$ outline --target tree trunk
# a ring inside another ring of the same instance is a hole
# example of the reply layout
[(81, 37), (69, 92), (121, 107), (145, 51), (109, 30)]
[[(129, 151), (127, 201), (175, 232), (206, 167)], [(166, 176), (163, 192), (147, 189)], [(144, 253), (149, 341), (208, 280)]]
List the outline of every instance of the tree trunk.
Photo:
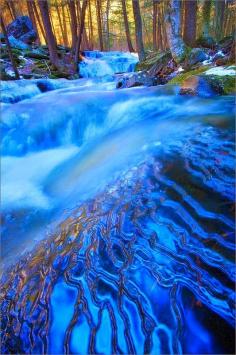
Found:
[(32, 22), (34, 28), (37, 33), (37, 37), (38, 39), (37, 38), (38, 43), (40, 43), (40, 39), (38, 30), (35, 16), (32, 5), (32, 1), (31, 0), (27, 0), (27, 8), (29, 16)]
[(129, 51), (130, 52), (134, 52), (134, 51), (131, 39), (129, 26), (127, 12), (126, 7), (125, 0), (121, 0), (122, 4), (122, 8), (124, 21), (126, 35), (127, 43)]
[(154, 0), (153, 1), (153, 49), (156, 50), (157, 50), (157, 2)]
[(184, 33), (183, 38), (184, 36), (184, 41), (188, 46), (193, 47), (195, 46), (196, 36), (196, 25), (197, 5), (197, 0), (185, 0), (184, 3)]
[(157, 37), (157, 49), (161, 51), (162, 51), (164, 47), (163, 44), (162, 25), (162, 23), (161, 10), (159, 5), (157, 8), (157, 25), (158, 23), (157, 30), (158, 28)]
[(172, 56), (177, 63), (184, 59), (186, 51), (186, 47), (181, 37), (181, 33), (180, 12), (180, 5), (181, 5), (179, 0), (171, 0), (169, 4), (169, 8), (167, 12), (166, 21), (166, 30), (168, 41), (170, 48)]
[(210, 21), (210, 14), (211, 10), (212, 0), (205, 0), (203, 5), (202, 12), (202, 16), (203, 20), (202, 25), (202, 36), (205, 37), (209, 37)]
[(15, 19), (16, 19), (18, 15), (15, 5), (14, 1), (7, 1), (8, 5), (10, 8), (12, 12), (14, 20)]
[(50, 60), (52, 64), (56, 67), (58, 66), (58, 62), (59, 62), (57, 53), (56, 42), (54, 37), (50, 20), (48, 5), (48, 2), (43, 0), (39, 0), (39, 2), (38, 2), (42, 18), (45, 30), (49, 52)]
[(45, 43), (47, 43), (46, 35), (41, 21), (37, 7), (34, 1), (35, 0), (31, 0), (31, 3), (32, 9), (35, 14), (36, 19), (37, 19), (40, 30), (44, 39)]
[(2, 16), (0, 16), (0, 20), (2, 29), (6, 42), (7, 47), (9, 54), (9, 55), (11, 62), (15, 75), (15, 79), (20, 79), (20, 78), (16, 63), (15, 62), (11, 48), (11, 46), (8, 38), (7, 31), (5, 26), (4, 21)]
[[(89, 47), (89, 43), (87, 34), (86, 29), (84, 24), (84, 26), (83, 33), (81, 41), (81, 47), (83, 47), (83, 49), (88, 49)], [(77, 13), (78, 15), (78, 23), (81, 23), (82, 10), (80, 5), (80, 1), (78, 1)], [(84, 20), (85, 22), (85, 19)]]
[(12, 19), (13, 22), (14, 20), (14, 15), (8, 1), (6, 1), (6, 4), (9, 12)]
[(65, 46), (68, 46), (69, 45), (67, 31), (66, 17), (64, 4), (62, 4), (62, 11), (63, 27), (63, 31), (65, 39)]
[(102, 51), (104, 50), (103, 41), (102, 27), (101, 14), (101, 2), (98, 0), (96, 0), (97, 16), (98, 32), (99, 38), (100, 50)]
[(72, 48), (75, 52), (75, 50), (77, 39), (77, 19), (76, 15), (75, 0), (70, 0), (68, 4), (69, 6), (71, 21), (71, 25), (72, 43)]
[(132, 0), (133, 10), (134, 17), (135, 23), (135, 27), (136, 43), (137, 51), (139, 56), (139, 60), (141, 61), (145, 59), (145, 54), (143, 42), (142, 25), (141, 13), (140, 12), (139, 0)]
[(88, 4), (88, 0), (83, 0), (82, 10), (80, 20), (80, 25), (78, 39), (76, 44), (75, 57), (75, 63), (77, 64), (78, 59), (79, 55), (80, 48), (83, 34), (85, 22), (85, 18), (86, 10)]
[(59, 21), (60, 29), (62, 36), (63, 41), (63, 45), (66, 46), (66, 40), (65, 33), (63, 29), (62, 19), (61, 14), (59, 8), (59, 4), (57, 3), (55, 4), (58, 18)]
[(106, 13), (106, 30), (107, 34), (106, 39), (106, 47), (109, 52), (110, 46), (110, 35), (109, 30), (110, 32), (109, 23), (109, 14), (110, 4), (110, 0), (107, 0)]
[(215, 20), (216, 18), (215, 26), (215, 30), (216, 40), (219, 41), (221, 40), (224, 35), (223, 28), (224, 21), (225, 5), (225, 1), (223, 0), (218, 0), (216, 1), (215, 2)]
[(91, 7), (91, 0), (89, 0), (89, 36), (90, 46), (92, 50), (93, 48), (93, 41), (94, 37), (93, 26), (92, 16)]

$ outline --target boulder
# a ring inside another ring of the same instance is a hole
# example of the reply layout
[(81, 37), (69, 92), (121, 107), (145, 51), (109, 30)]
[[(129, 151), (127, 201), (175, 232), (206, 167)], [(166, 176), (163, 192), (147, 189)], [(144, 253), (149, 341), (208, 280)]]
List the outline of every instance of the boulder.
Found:
[(215, 62), (216, 66), (221, 66), (226, 65), (229, 61), (229, 57), (223, 56), (225, 57), (218, 58)]
[(233, 36), (226, 36), (228, 37), (224, 37), (218, 44), (218, 48), (222, 51), (223, 54), (229, 54), (235, 41), (234, 40)]
[(140, 86), (150, 86), (157, 85), (157, 79), (148, 75), (146, 72), (138, 72), (140, 73), (135, 73), (131, 75), (127, 75), (122, 77), (122, 78), (117, 81), (116, 88), (120, 89), (123, 88), (128, 88)]
[(23, 50), (30, 49), (30, 46), (26, 44), (20, 40), (17, 39), (13, 36), (9, 36), (9, 40), (11, 47)]
[(209, 57), (208, 55), (203, 49), (199, 48), (193, 48), (188, 55), (185, 60), (184, 65), (185, 68), (190, 68), (193, 66), (206, 60), (210, 58)]
[(192, 76), (188, 78), (182, 83), (180, 90), (180, 95), (190, 95), (195, 96), (197, 95), (203, 97), (209, 97), (215, 94), (211, 87), (209, 83), (203, 77), (199, 76)]
[(7, 26), (7, 32), (9, 36), (12, 36), (21, 41), (27, 44), (32, 44), (32, 42), (36, 41), (37, 37), (37, 33), (33, 27), (33, 25), (29, 17), (27, 16), (21, 16), (19, 17)]
[(188, 77), (187, 79), (183, 81), (180, 90), (180, 95), (193, 95), (193, 96), (197, 95), (203, 97), (208, 97), (214, 95), (222, 95), (233, 94), (235, 91), (235, 81), (233, 76), (225, 75), (226, 76), (210, 75), (206, 75), (202, 74), (202, 75)]

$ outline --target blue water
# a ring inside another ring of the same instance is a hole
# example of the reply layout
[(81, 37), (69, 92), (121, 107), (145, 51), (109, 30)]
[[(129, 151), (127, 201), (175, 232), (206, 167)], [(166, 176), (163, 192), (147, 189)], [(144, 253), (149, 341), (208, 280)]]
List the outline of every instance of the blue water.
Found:
[[(49, 93), (35, 92), (39, 81), (22, 81), (5, 84), (2, 123), (2, 264), (2, 336), (1, 353), (70, 354), (194, 354), (234, 353), (235, 291), (234, 239), (235, 163), (234, 97), (191, 98), (178, 95), (178, 88), (172, 86), (115, 90), (115, 78), (86, 78), (71, 82), (64, 81), (46, 82), (53, 87)], [(94, 60), (103, 55), (96, 53)]]
[(138, 61), (138, 55), (135, 53), (123, 53), (115, 51), (106, 52), (92, 51), (86, 51), (82, 54), (84, 54), (84, 60), (79, 64), (80, 70), (80, 75), (85, 78), (89, 78), (109, 76), (118, 73), (133, 72)]

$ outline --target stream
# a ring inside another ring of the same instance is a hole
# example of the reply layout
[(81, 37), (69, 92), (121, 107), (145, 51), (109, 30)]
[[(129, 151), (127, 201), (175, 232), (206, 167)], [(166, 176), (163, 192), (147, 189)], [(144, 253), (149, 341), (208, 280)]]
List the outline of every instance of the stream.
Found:
[(88, 52), (81, 66), (82, 79), (71, 81), (63, 80), (23, 80), (2, 83), (2, 158), (1, 162), (2, 246), (1, 299), (2, 322), (1, 353), (52, 354), (217, 354), (234, 353), (235, 289), (234, 242), (235, 160), (234, 96), (192, 97), (178, 95), (178, 87), (169, 85), (116, 90), (117, 73), (133, 71), (138, 58), (134, 54), (114, 52), (110, 53)]

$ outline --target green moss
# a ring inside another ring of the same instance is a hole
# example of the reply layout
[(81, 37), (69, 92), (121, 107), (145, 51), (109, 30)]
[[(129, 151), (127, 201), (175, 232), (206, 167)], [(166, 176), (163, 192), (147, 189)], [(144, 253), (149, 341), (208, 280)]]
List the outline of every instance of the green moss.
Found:
[(203, 75), (202, 77), (209, 83), (211, 87), (214, 91), (220, 93), (218, 94), (225, 95), (234, 94), (236, 91), (235, 81), (235, 77), (230, 75), (218, 76), (220, 75)]
[(204, 73), (206, 71), (211, 67), (208, 66), (202, 66), (198, 68), (184, 73), (182, 73), (178, 75), (168, 82), (171, 84), (181, 84), (187, 79), (192, 76)]

